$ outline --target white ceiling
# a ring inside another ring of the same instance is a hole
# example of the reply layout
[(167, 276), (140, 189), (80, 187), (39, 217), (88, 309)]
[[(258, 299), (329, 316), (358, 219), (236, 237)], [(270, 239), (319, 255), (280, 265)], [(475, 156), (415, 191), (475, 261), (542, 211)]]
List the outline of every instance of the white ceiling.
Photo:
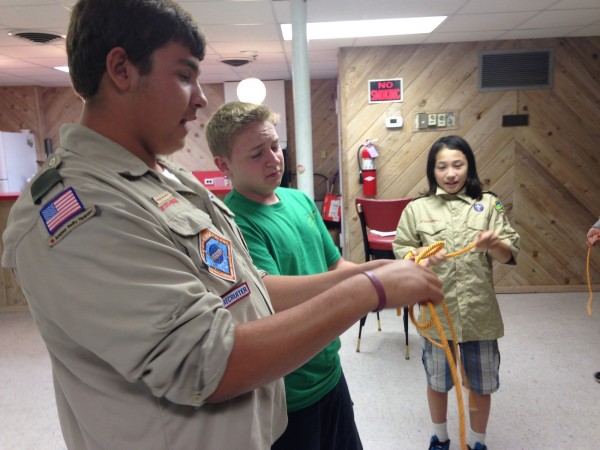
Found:
[[(309, 47), (310, 78), (337, 78), (337, 58), (339, 48), (350, 47), (456, 42), (492, 40), (588, 36), (600, 36), (600, 0), (306, 0), (307, 22), (447, 15), (447, 19), (431, 34), (385, 37), (310, 41)], [(179, 4), (192, 13), (206, 34), (208, 43), (207, 56), (201, 66), (203, 83), (218, 83), (226, 81), (238, 81), (249, 75), (249, 65), (233, 68), (218, 61), (222, 58), (243, 56), (242, 51), (257, 51), (258, 57), (251, 67), (253, 75), (265, 80), (292, 80), (292, 44), (282, 40), (279, 24), (292, 22), (292, 3), (287, 0), (179, 0)], [(37, 44), (7, 35), (10, 30), (34, 30), (66, 35), (69, 18), (69, 9), (75, 0), (0, 0), (0, 86), (32, 85), (49, 86), (69, 86), (68, 74), (56, 71), (52, 67), (67, 64), (63, 39), (49, 44)]]

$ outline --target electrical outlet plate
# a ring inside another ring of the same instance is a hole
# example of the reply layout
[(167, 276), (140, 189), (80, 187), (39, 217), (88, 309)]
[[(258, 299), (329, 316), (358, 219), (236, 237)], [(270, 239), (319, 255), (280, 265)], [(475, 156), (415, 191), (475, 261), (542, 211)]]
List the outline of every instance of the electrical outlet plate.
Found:
[(432, 131), (456, 129), (458, 128), (458, 112), (454, 111), (449, 111), (447, 112), (437, 112), (433, 113), (421, 112), (415, 114), (415, 118), (413, 132), (418, 131)]

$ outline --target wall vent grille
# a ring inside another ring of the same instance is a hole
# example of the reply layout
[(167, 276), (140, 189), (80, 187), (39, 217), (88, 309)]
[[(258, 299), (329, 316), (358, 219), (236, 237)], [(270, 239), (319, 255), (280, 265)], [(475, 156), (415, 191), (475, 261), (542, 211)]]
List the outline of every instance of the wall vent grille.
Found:
[(528, 49), (524, 50), (508, 50), (479, 52), (479, 91), (488, 91), (552, 88), (553, 84), (553, 49)]

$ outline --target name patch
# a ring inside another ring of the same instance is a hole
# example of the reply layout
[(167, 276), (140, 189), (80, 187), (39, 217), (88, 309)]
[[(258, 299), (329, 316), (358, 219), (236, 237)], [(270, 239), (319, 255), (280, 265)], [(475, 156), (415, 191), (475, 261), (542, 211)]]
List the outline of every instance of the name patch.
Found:
[(246, 282), (244, 283), (225, 294), (222, 299), (223, 299), (224, 307), (228, 308), (236, 303), (243, 298), (250, 294), (250, 290)]
[(165, 191), (158, 195), (153, 197), (153, 199), (156, 203), (161, 211), (165, 211), (169, 207), (175, 204), (179, 203), (179, 200), (170, 193)]

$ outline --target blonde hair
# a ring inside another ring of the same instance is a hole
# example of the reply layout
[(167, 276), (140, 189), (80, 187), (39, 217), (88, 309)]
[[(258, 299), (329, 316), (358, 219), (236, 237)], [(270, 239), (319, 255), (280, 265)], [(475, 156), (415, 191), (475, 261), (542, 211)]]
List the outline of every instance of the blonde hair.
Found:
[(207, 124), (205, 133), (209, 148), (213, 156), (218, 156), (230, 158), (232, 150), (231, 147), (234, 140), (239, 133), (253, 123), (267, 121), (275, 125), (277, 120), (276, 116), (270, 108), (264, 105), (260, 105), (244, 102), (229, 102), (220, 107), (213, 115)]

